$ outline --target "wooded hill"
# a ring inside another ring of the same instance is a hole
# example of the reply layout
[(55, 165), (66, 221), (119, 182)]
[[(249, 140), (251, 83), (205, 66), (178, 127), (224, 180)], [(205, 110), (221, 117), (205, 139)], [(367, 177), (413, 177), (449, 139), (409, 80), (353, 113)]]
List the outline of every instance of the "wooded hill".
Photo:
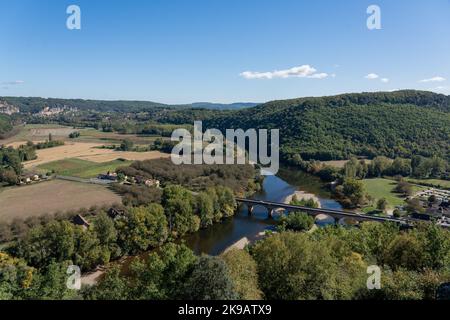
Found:
[(55, 108), (75, 108), (79, 110), (88, 110), (102, 112), (114, 112), (127, 113), (147, 111), (181, 110), (192, 109), (223, 110), (234, 110), (247, 108), (257, 106), (257, 103), (239, 103), (224, 104), (204, 102), (200, 102), (189, 104), (172, 105), (159, 103), (150, 101), (102, 100), (65, 99), (32, 97), (0, 97), (4, 101), (20, 109), (20, 113), (38, 113), (46, 107)]
[(352, 94), (315, 98), (304, 98), (269, 102), (253, 108), (230, 112), (223, 112), (207, 119), (203, 127), (222, 129), (229, 128), (255, 128), (280, 129), (281, 156), (286, 160), (298, 154), (304, 159), (330, 160), (339, 159), (348, 159), (351, 155), (372, 157), (378, 155), (383, 155), (391, 158), (400, 157), (409, 157), (415, 154), (426, 156), (440, 156), (448, 160), (450, 159), (450, 97), (429, 92), (409, 91)]

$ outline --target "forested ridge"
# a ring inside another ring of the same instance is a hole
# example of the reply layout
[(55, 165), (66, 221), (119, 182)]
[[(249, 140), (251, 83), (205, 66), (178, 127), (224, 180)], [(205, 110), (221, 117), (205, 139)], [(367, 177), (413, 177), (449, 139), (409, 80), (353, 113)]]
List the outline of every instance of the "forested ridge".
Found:
[(372, 157), (379, 155), (408, 158), (416, 154), (428, 157), (434, 155), (450, 159), (450, 97), (429, 92), (413, 91), (348, 94), (329, 97), (295, 99), (269, 102), (254, 108), (218, 114), (206, 120), (206, 127), (216, 127), (222, 130), (226, 128), (257, 128), (280, 129), (281, 156), (286, 159), (298, 154), (305, 159), (329, 160), (338, 159), (348, 159), (351, 155)]
[[(280, 129), (281, 156), (283, 160), (289, 160), (296, 156), (304, 159), (329, 160), (349, 159), (353, 156), (365, 156), (371, 158), (379, 156), (411, 158), (414, 154), (426, 157), (438, 156), (450, 161), (450, 96), (423, 91), (403, 90), (404, 91), (349, 94), (325, 97), (310, 97), (288, 100), (272, 101), (255, 107), (238, 110), (210, 110), (192, 108), (196, 104), (172, 106), (152, 102), (134, 101), (114, 101), (30, 98), (19, 98), (5, 97), (4, 100), (20, 109), (21, 114), (28, 123), (39, 123), (45, 120), (70, 125), (87, 126), (139, 134), (142, 130), (138, 128), (150, 123), (157, 124), (192, 125), (195, 120), (204, 120), (203, 128), (217, 128), (222, 130), (234, 128)], [(63, 114), (43, 119), (24, 115), (40, 112), (45, 106), (54, 107), (73, 107), (80, 111), (75, 114)], [(7, 126), (0, 117), (0, 135), (3, 127)]]

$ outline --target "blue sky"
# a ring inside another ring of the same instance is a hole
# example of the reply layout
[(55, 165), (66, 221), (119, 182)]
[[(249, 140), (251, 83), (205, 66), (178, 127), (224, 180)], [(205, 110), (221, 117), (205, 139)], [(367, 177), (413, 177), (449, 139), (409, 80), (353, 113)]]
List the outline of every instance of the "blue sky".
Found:
[[(0, 0), (0, 96), (30, 96), (78, 98), (146, 100), (168, 103), (184, 103), (200, 101), (225, 102), (248, 101), (256, 102), (305, 96), (316, 96), (350, 92), (391, 90), (407, 88), (429, 90), (450, 94), (450, 0), (370, 0), (314, 0), (130, 0), (126, 1), (80, 0)], [(382, 30), (369, 30), (366, 25), (367, 16), (366, 9), (371, 3), (381, 7)], [(66, 8), (73, 3), (81, 8), (81, 30), (67, 30), (66, 25)]]

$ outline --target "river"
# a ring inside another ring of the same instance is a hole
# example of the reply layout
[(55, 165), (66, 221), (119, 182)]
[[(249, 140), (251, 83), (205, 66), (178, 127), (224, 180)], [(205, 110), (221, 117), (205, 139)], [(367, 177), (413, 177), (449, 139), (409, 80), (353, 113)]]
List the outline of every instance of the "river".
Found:
[[(247, 209), (244, 205), (233, 218), (228, 219), (223, 222), (189, 236), (185, 240), (186, 244), (195, 252), (199, 254), (203, 253), (211, 255), (217, 255), (238, 241), (245, 237), (251, 241), (258, 239), (258, 235), (275, 224), (275, 221), (267, 219), (267, 211), (263, 208), (255, 207), (252, 217), (248, 215)], [(267, 176), (264, 181), (262, 191), (257, 193), (252, 196), (253, 199), (281, 202), (288, 196), (292, 194), (296, 191), (303, 191), (316, 195), (321, 204), (322, 208), (341, 210), (342, 206), (337, 201), (333, 200), (329, 191), (325, 189), (323, 184), (318, 178), (298, 170), (282, 168), (279, 172), (277, 176)]]

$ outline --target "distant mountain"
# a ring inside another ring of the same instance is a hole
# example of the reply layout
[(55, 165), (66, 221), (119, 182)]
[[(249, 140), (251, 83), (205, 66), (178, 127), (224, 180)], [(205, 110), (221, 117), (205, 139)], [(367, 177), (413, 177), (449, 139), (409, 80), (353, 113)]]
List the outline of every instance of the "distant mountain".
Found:
[(236, 110), (250, 108), (259, 105), (259, 103), (248, 103), (240, 102), (228, 104), (215, 103), (203, 102), (198, 102), (196, 103), (192, 103), (190, 106), (193, 108), (199, 108), (217, 110)]
[(164, 109), (172, 108), (171, 106), (159, 103), (148, 101), (122, 101), (94, 100), (72, 99), (45, 98), (35, 97), (0, 97), (0, 99), (20, 109), (20, 113), (38, 113), (46, 108), (53, 109), (60, 109), (62, 108), (84, 110), (92, 110), (102, 112), (136, 112), (145, 110)]
[[(38, 113), (46, 108), (51, 109), (62, 109), (95, 110), (101, 112), (137, 112), (141, 111), (175, 109), (198, 109), (221, 110), (237, 110), (256, 106), (259, 103), (237, 103), (227, 104), (200, 102), (191, 104), (171, 105), (149, 101), (133, 101), (119, 100), (115, 101), (103, 100), (64, 99), (54, 98), (26, 97), (0, 97), (0, 99), (5, 105), (12, 106), (23, 113)], [(0, 103), (0, 108), (3, 106)]]
[(404, 90), (406, 91), (350, 94), (326, 97), (272, 101), (253, 108), (235, 111), (223, 111), (204, 120), (204, 127), (224, 129), (231, 128), (263, 128), (280, 130), (281, 155), (286, 161), (297, 155), (305, 159), (329, 160), (338, 159), (346, 159), (353, 155), (372, 157), (376, 155), (410, 157), (416, 154), (427, 156), (438, 155), (450, 161), (450, 96), (421, 91)]

